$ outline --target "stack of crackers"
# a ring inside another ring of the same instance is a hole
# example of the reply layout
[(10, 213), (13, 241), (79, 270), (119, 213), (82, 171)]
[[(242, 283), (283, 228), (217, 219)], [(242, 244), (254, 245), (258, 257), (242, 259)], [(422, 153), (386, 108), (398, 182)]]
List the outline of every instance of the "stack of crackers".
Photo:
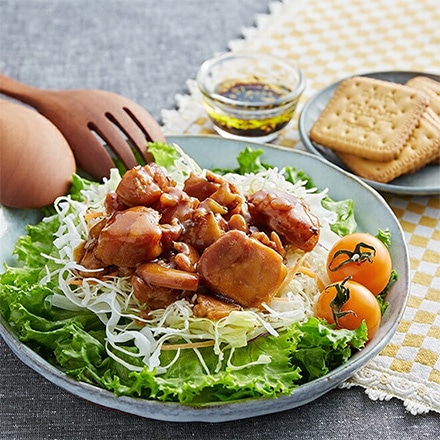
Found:
[(344, 80), (338, 86), (333, 96), (309, 132), (311, 140), (332, 150), (349, 169), (360, 177), (378, 182), (387, 183), (404, 174), (412, 173), (429, 164), (440, 164), (440, 82), (423, 76), (414, 77), (404, 85), (372, 78), (359, 76)]

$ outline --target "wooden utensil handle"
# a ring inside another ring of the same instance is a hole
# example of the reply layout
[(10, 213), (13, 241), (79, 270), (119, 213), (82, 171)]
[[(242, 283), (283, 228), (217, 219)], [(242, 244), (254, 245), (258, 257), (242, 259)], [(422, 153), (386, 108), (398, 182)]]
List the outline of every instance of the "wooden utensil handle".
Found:
[(0, 73), (0, 93), (4, 94), (20, 101), (31, 105), (37, 108), (40, 101), (39, 96), (43, 91), (39, 89), (25, 84), (15, 80), (5, 75)]

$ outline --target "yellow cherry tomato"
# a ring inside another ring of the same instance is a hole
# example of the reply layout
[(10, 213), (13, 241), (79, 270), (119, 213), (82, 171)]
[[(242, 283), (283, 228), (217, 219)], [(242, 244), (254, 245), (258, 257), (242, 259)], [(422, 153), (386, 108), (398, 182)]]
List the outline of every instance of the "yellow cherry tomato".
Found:
[(324, 319), (331, 324), (335, 323), (337, 327), (352, 330), (356, 329), (365, 320), (368, 330), (368, 339), (373, 338), (381, 322), (381, 311), (377, 300), (371, 291), (364, 286), (352, 280), (347, 279), (327, 286), (321, 293), (315, 307), (315, 315), (320, 318)]
[(336, 242), (328, 254), (327, 263), (327, 272), (331, 282), (341, 281), (350, 276), (353, 281), (356, 281), (366, 287), (375, 295), (380, 294), (388, 284), (392, 269), (392, 262), (391, 257), (387, 248), (379, 239), (368, 233), (354, 233), (343, 237)]

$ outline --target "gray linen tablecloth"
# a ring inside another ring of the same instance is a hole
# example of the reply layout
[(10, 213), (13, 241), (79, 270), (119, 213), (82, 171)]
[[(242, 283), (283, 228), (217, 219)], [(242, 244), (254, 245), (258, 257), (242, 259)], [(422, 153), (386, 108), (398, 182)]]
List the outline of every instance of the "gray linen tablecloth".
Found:
[[(37, 87), (52, 89), (99, 88), (119, 93), (132, 99), (147, 109), (160, 121), (162, 109), (172, 109), (175, 105), (175, 95), (186, 93), (185, 80), (194, 77), (201, 62), (215, 53), (226, 50), (231, 39), (240, 38), (240, 29), (254, 25), (255, 13), (268, 13), (268, 0), (4, 0), (0, 0), (0, 72)], [(217, 424), (159, 422), (105, 409), (71, 395), (42, 378), (19, 361), (1, 339), (0, 347), (0, 439), (170, 439), (174, 438), (245, 439), (433, 439), (438, 435), (439, 415), (435, 413), (413, 416), (407, 412), (400, 401), (376, 402), (369, 399), (360, 388), (332, 391), (316, 401), (296, 409), (273, 415)]]

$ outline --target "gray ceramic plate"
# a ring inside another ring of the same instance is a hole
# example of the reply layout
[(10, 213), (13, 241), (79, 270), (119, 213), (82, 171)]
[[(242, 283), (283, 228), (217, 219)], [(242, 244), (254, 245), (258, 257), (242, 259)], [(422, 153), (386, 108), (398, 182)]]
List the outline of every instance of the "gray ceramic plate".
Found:
[[(321, 157), (347, 171), (348, 169), (331, 150), (311, 141), (309, 137), (310, 130), (334, 93), (340, 81), (325, 88), (312, 97), (305, 105), (301, 113), (299, 120), (299, 133), (302, 141), (307, 150), (316, 155)], [(363, 180), (379, 191), (398, 194), (417, 195), (423, 195), (436, 194), (440, 192), (440, 172), (438, 166), (427, 166), (415, 173), (402, 176), (387, 184)], [(412, 77), (422, 75), (440, 81), (440, 75), (416, 72), (391, 71), (387, 72), (378, 72), (361, 75), (393, 82), (404, 84)]]
[[(385, 314), (381, 325), (374, 339), (367, 344), (366, 348), (356, 354), (345, 364), (319, 379), (298, 387), (291, 395), (272, 399), (255, 399), (223, 404), (215, 404), (196, 407), (124, 397), (116, 397), (111, 393), (91, 385), (73, 380), (52, 366), (21, 342), (17, 338), (5, 322), (1, 321), (0, 332), (14, 353), (26, 364), (50, 381), (73, 394), (102, 406), (153, 419), (184, 422), (196, 421), (219, 422), (240, 419), (273, 413), (294, 408), (315, 400), (347, 379), (357, 370), (381, 351), (393, 335), (402, 316), (409, 291), (409, 266), (407, 248), (401, 228), (396, 218), (382, 197), (373, 189), (358, 179), (320, 158), (307, 153), (213, 137), (184, 136), (168, 138), (168, 142), (176, 142), (203, 167), (236, 167), (236, 155), (247, 145), (264, 149), (263, 161), (280, 167), (289, 165), (305, 171), (312, 177), (316, 185), (321, 188), (329, 187), (331, 196), (335, 199), (354, 198), (359, 229), (376, 233), (378, 229), (389, 228), (392, 234), (392, 246), (390, 250), (394, 267), (399, 274), (399, 279), (389, 292), (387, 298), (390, 304)], [(39, 216), (38, 212), (13, 210), (0, 206), (0, 238), (2, 245), (0, 251), (0, 261), (11, 261), (12, 246), (19, 235), (23, 233), (25, 224), (37, 221)]]

